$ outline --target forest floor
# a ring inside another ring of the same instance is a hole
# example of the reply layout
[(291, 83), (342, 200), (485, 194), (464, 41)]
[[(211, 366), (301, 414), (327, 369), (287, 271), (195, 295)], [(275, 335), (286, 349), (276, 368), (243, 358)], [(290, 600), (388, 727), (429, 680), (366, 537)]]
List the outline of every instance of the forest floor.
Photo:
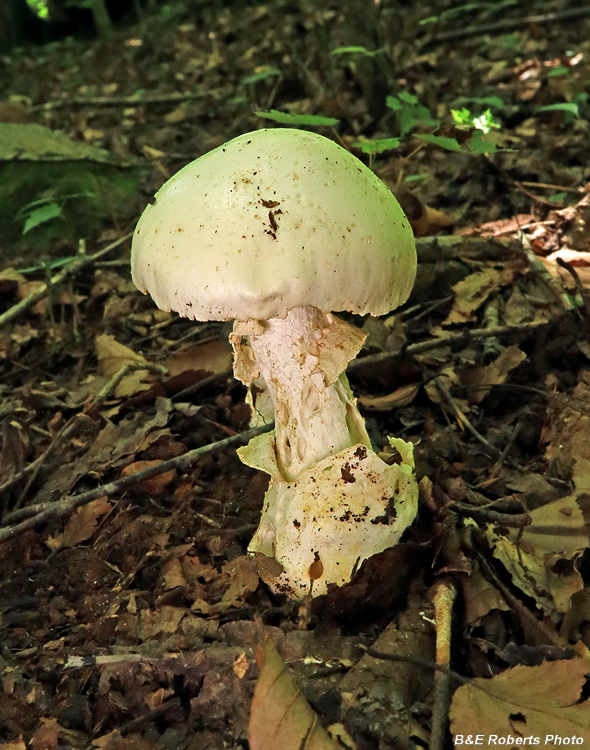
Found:
[[(168, 4), (106, 43), (73, 40), (15, 51), (0, 61), (0, 120), (41, 124), (141, 166), (139, 196), (119, 206), (80, 249), (67, 232), (42, 248), (0, 241), (0, 675), (0, 743), (8, 749), (102, 748), (106, 750), (332, 748), (379, 750), (476, 744), (590, 745), (590, 222), (590, 11), (564, 2), (475, 4), (453, 14), (445, 4), (367, 3), (363, 16), (344, 15), (353, 3), (271, 0), (265, 4)], [(232, 376), (227, 323), (195, 323), (161, 311), (134, 288), (129, 271), (130, 235), (143, 208), (166, 179), (185, 164), (238, 134), (276, 124), (256, 111), (337, 119), (337, 126), (312, 128), (342, 143), (375, 169), (405, 207), (418, 239), (418, 277), (408, 304), (381, 319), (344, 316), (367, 333), (366, 343), (347, 373), (377, 451), (386, 451), (387, 436), (400, 436), (414, 445), (420, 492), (418, 517), (399, 545), (367, 561), (349, 585), (307, 602), (272, 593), (246, 549), (260, 517), (268, 477), (241, 464), (235, 452), (250, 424), (244, 386)], [(399, 147), (381, 151), (388, 138), (400, 138)]]

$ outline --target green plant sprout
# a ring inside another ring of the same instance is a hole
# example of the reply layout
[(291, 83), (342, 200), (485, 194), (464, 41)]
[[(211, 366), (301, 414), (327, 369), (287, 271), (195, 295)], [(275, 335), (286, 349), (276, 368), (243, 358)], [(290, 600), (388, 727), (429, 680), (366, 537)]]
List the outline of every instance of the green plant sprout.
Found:
[(485, 110), (481, 115), (475, 115), (465, 107), (460, 110), (451, 109), (451, 114), (456, 125), (460, 127), (469, 127), (477, 129), (487, 133), (492, 129), (500, 129), (502, 124), (495, 119), (490, 109)]
[(391, 95), (386, 97), (386, 105), (396, 113), (398, 121), (398, 125), (400, 138), (404, 138), (416, 125), (422, 125), (431, 127), (440, 125), (440, 121), (432, 117), (430, 110), (423, 105), (419, 103), (418, 98), (414, 95), (407, 92), (400, 92), (396, 95)]
[(17, 222), (25, 219), (22, 231), (22, 236), (39, 226), (45, 224), (57, 218), (63, 219), (62, 210), (67, 200), (78, 198), (96, 198), (97, 194), (87, 192), (67, 195), (62, 197), (59, 204), (53, 196), (47, 196), (33, 201), (22, 208), (17, 214), (14, 220)]

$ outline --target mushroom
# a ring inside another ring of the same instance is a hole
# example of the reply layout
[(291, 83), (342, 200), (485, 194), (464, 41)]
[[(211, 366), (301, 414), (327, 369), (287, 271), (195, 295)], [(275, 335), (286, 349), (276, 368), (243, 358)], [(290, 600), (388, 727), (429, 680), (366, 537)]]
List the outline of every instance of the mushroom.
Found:
[(411, 227), (393, 195), (377, 176), (346, 150), (325, 137), (294, 129), (262, 129), (234, 139), (185, 166), (158, 191), (154, 202), (146, 207), (135, 230), (131, 259), (133, 280), (140, 290), (149, 292), (159, 307), (198, 320), (235, 320), (230, 340), (234, 350), (234, 374), (249, 387), (249, 402), (258, 414), (275, 420), (275, 430), (258, 436), (238, 452), (242, 461), (271, 475), (260, 524), (248, 551), (274, 558), (281, 566), (260, 566), (264, 578), (276, 590), (298, 597), (326, 593), (330, 584), (344, 585), (363, 560), (394, 545), (415, 516), (417, 504), (412, 445), (393, 439), (402, 461), (390, 466), (375, 454), (344, 372), (363, 345), (365, 334), (332, 314), (336, 311), (382, 315), (406, 301), (416, 273), (416, 253)]

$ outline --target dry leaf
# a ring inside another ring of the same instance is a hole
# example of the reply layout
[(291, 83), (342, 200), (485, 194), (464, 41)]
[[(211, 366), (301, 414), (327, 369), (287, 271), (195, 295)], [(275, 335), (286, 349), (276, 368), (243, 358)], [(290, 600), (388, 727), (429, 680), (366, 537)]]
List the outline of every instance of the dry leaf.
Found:
[(359, 396), (358, 402), (368, 410), (381, 411), (386, 411), (407, 406), (414, 400), (419, 390), (419, 385), (409, 385), (398, 389), (386, 395), (378, 397), (367, 397)]
[(468, 322), (474, 318), (476, 310), (496, 291), (500, 288), (502, 281), (502, 274), (492, 266), (484, 270), (471, 274), (457, 283), (453, 287), (455, 298), (452, 308), (443, 325), (449, 325)]
[[(136, 485), (135, 489), (153, 496), (160, 494), (176, 477), (176, 469), (173, 468), (167, 471), (140, 482)], [(162, 464), (162, 460), (157, 459), (155, 460), (146, 460), (133, 462), (121, 470), (121, 476), (124, 477), (132, 475), (152, 467)]]
[(202, 370), (214, 373), (222, 373), (231, 370), (233, 359), (232, 351), (229, 343), (214, 339), (201, 344), (197, 344), (176, 353), (167, 359), (165, 365), (172, 377), (189, 370)]
[[(143, 356), (137, 354), (131, 349), (116, 341), (114, 337), (105, 333), (96, 338), (96, 349), (100, 374), (108, 378), (114, 377), (125, 365), (136, 364), (142, 364), (149, 365)], [(151, 384), (145, 381), (150, 379), (149, 371), (137, 370), (125, 375), (115, 390), (115, 396), (121, 398), (132, 395), (140, 391), (150, 388)]]
[(66, 547), (73, 547), (89, 539), (94, 533), (98, 525), (98, 521), (100, 517), (111, 510), (112, 506), (107, 497), (103, 497), (95, 500), (90, 503), (81, 506), (76, 509), (69, 519), (65, 527), (64, 532), (48, 539), (46, 544), (52, 549), (58, 549)]
[(248, 731), (248, 735), (250, 750), (334, 750), (336, 746), (319, 722), (318, 717), (312, 709), (286, 667), (272, 640), (267, 637), (262, 646), (257, 647), (256, 660), (261, 671), (255, 688)]
[(529, 740), (525, 744), (537, 744), (545, 748), (554, 748), (563, 744), (562, 738), (582, 738), (582, 742), (568, 741), (570, 745), (590, 743), (590, 701), (583, 699), (583, 690), (590, 667), (586, 660), (575, 659), (549, 662), (534, 667), (518, 666), (490, 679), (477, 678), (467, 685), (461, 686), (455, 693), (450, 711), (451, 728), (455, 741), (455, 748), (466, 743), (466, 738), (483, 735), (481, 746), (488, 747), (501, 744), (508, 748), (525, 743), (517, 738), (540, 738), (537, 742)]
[(495, 528), (486, 528), (485, 533), (493, 548), (493, 554), (504, 564), (516, 585), (528, 595), (550, 616), (557, 620), (559, 614), (569, 611), (571, 596), (584, 588), (583, 580), (575, 564), (563, 565), (566, 560), (575, 563), (589, 545), (588, 532), (583, 510), (575, 496), (569, 496), (547, 504), (530, 512), (532, 522), (520, 535), (518, 529), (511, 529), (505, 535)]
[(462, 385), (470, 386), (474, 389), (468, 391), (468, 401), (472, 404), (479, 404), (489, 393), (492, 387), (505, 382), (510, 371), (514, 369), (527, 357), (516, 345), (504, 349), (494, 362), (484, 367), (478, 367), (464, 372), (461, 376)]

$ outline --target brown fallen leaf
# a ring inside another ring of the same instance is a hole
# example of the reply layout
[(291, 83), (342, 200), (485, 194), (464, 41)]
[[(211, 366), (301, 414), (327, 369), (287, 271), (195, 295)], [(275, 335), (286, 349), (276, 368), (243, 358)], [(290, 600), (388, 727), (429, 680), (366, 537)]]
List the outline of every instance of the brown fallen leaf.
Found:
[(489, 526), (484, 532), (492, 547), (494, 556), (501, 561), (511, 575), (514, 584), (535, 600), (540, 608), (548, 615), (555, 619), (569, 610), (572, 596), (584, 588), (584, 582), (579, 570), (579, 560), (589, 544), (588, 529), (585, 522), (586, 504), (583, 497), (568, 496), (549, 503), (532, 511), (530, 515), (532, 523), (521, 532), (517, 529), (511, 529), (504, 533), (500, 528)]
[(470, 404), (479, 404), (489, 393), (492, 386), (504, 383), (510, 371), (514, 369), (527, 357), (515, 344), (503, 350), (495, 360), (487, 366), (474, 368), (461, 374), (461, 384), (473, 387), (468, 392), (467, 397)]
[(255, 688), (248, 731), (249, 746), (251, 750), (310, 750), (336, 750), (336, 745), (321, 725), (317, 717), (286, 667), (272, 640), (268, 636), (256, 651), (256, 660), (260, 670), (260, 674)]
[(112, 504), (108, 501), (107, 497), (103, 497), (85, 505), (81, 506), (75, 510), (65, 526), (64, 532), (48, 539), (47, 543), (50, 548), (55, 550), (66, 547), (73, 547), (87, 540), (93, 535), (97, 528), (100, 517), (109, 512), (112, 508)]
[(196, 344), (174, 354), (166, 360), (165, 365), (172, 377), (189, 370), (203, 370), (213, 373), (221, 373), (231, 370), (233, 359), (232, 350), (228, 343), (214, 338), (200, 344)]
[[(114, 377), (125, 365), (136, 364), (148, 364), (146, 360), (131, 349), (116, 341), (112, 335), (102, 334), (96, 338), (96, 349), (100, 374), (108, 378)], [(118, 384), (115, 391), (115, 396), (121, 398), (132, 395), (143, 390), (150, 388), (151, 383), (149, 382), (152, 378), (149, 372), (141, 370), (128, 372)]]
[(443, 323), (444, 326), (460, 323), (469, 322), (475, 317), (475, 313), (489, 298), (498, 289), (512, 280), (514, 273), (509, 269), (500, 270), (490, 267), (472, 274), (453, 285), (455, 296), (452, 309)]
[(368, 410), (379, 411), (386, 411), (407, 406), (413, 402), (419, 390), (420, 385), (409, 385), (397, 389), (386, 395), (377, 397), (359, 396), (358, 402)]
[[(172, 469), (168, 471), (154, 476), (139, 483), (135, 489), (148, 494), (151, 496), (155, 496), (163, 492), (166, 488), (176, 477), (176, 469)], [(148, 460), (136, 461), (123, 468), (121, 472), (121, 477), (129, 476), (162, 463), (164, 462), (159, 459), (154, 460)]]
[[(539, 738), (538, 743), (529, 740), (526, 744), (538, 744), (546, 748), (554, 748), (563, 744), (563, 738), (581, 737), (581, 741), (570, 740), (568, 744), (584, 745), (590, 741), (590, 700), (584, 699), (583, 690), (590, 668), (590, 663), (584, 659), (547, 662), (535, 667), (517, 666), (489, 679), (477, 678), (467, 685), (462, 686), (455, 692), (450, 711), (451, 731), (455, 739), (455, 746), (465, 743), (466, 736), (483, 735), (482, 747), (502, 744), (508, 747), (524, 744), (521, 738)], [(498, 742), (498, 738), (504, 738), (502, 743)]]

